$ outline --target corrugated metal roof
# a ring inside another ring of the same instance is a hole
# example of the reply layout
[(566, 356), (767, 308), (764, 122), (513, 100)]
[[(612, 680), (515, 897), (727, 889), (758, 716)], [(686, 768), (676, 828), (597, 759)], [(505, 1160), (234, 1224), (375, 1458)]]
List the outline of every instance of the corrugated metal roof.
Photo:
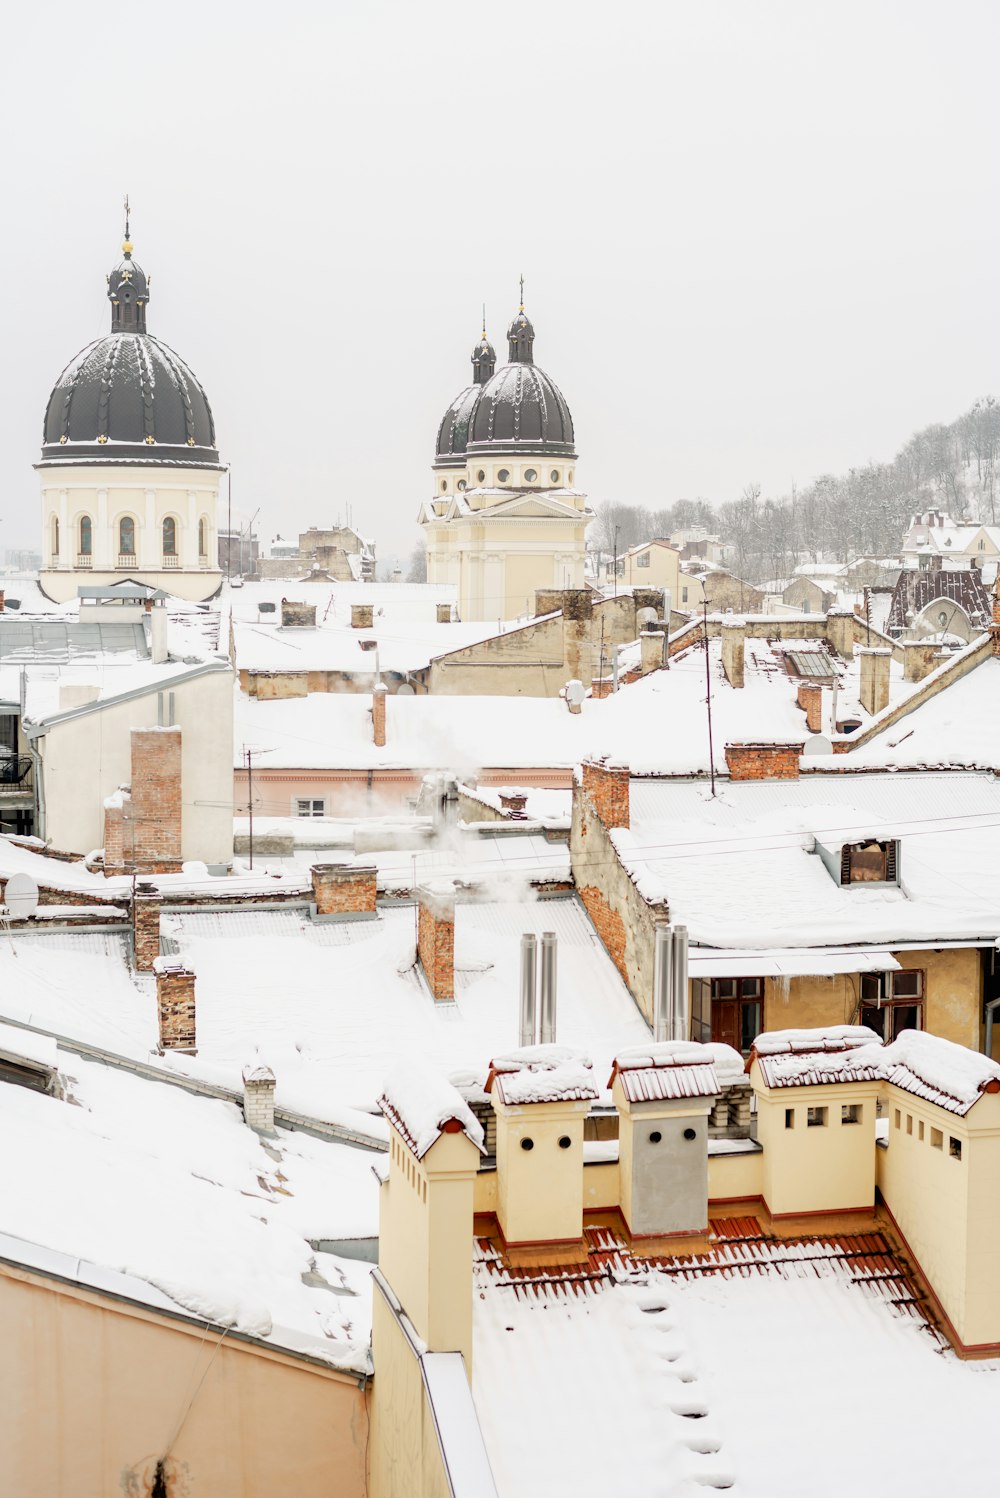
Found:
[(0, 661), (51, 659), (71, 659), (83, 655), (131, 654), (142, 660), (149, 658), (149, 648), (142, 622), (83, 622), (71, 619), (28, 619), (6, 615), (0, 616)]
[(618, 1080), (628, 1101), (633, 1102), (658, 1101), (687, 1098), (708, 1098), (722, 1091), (714, 1067), (710, 1065), (671, 1066), (624, 1070), (618, 1072)]

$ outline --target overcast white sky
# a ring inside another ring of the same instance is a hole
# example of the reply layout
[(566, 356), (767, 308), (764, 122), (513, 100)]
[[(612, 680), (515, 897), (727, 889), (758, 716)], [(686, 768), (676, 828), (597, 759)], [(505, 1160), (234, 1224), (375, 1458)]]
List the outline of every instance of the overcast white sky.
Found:
[(754, 480), (776, 495), (823, 472), (893, 454), (916, 427), (955, 416), (978, 396), (996, 390), (998, 229), (996, 88), (1000, 7), (975, 0), (789, 0), (452, 3), (448, 0), (100, 7), (58, 2), (8, 14), (0, 63), (0, 184), (7, 222), (0, 248), (5, 307), (0, 403), (0, 547), (38, 542), (37, 456), (47, 392), (65, 362), (110, 323), (103, 280), (119, 249), (121, 195), (131, 193), (136, 257), (153, 279), (149, 326), (186, 359), (207, 388), (240, 510), (260, 510), (261, 539), (347, 516), (388, 555), (411, 550), (439, 418), (467, 379), (482, 300), (500, 357), (522, 269), (539, 360), (565, 392), (576, 420), (580, 482), (593, 499), (658, 504), (699, 495), (720, 503)]

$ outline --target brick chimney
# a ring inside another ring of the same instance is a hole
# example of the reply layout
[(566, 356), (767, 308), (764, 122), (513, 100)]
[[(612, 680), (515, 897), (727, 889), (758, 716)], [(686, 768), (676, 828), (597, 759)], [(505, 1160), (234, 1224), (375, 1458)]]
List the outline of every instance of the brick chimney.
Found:
[(438, 623), (448, 623), (452, 622), (452, 605), (449, 603), (438, 603), (436, 606), (436, 618)]
[(777, 744), (757, 743), (734, 743), (725, 745), (725, 757), (731, 780), (799, 779), (799, 760), (804, 748), (804, 743)]
[(603, 761), (584, 760), (582, 767), (582, 789), (591, 802), (598, 817), (609, 830), (613, 828), (629, 829), (630, 824), (630, 811), (629, 794), (630, 772), (627, 766), (609, 764)]
[(722, 655), (723, 670), (731, 686), (735, 688), (743, 688), (745, 675), (745, 657), (746, 621), (740, 617), (724, 621), (721, 627)]
[(310, 869), (314, 902), (317, 916), (360, 917), (377, 915), (377, 867), (342, 864), (316, 864)]
[(455, 902), (453, 889), (444, 891), (435, 886), (426, 885), (418, 887), (418, 931), (417, 950), (419, 961), (435, 1001), (449, 1002), (454, 1000), (454, 936)]
[(316, 606), (304, 603), (287, 600), (283, 598), (281, 602), (281, 619), (282, 627), (291, 628), (316, 627)]
[(563, 643), (564, 666), (567, 676), (585, 681), (592, 679), (595, 655), (592, 637), (593, 631), (593, 596), (589, 589), (567, 589), (562, 591)]
[(128, 786), (122, 786), (104, 801), (104, 869), (106, 873), (122, 873), (125, 867), (125, 816), (127, 807), (131, 818), (131, 802)]
[[(161, 897), (154, 885), (136, 885), (133, 907), (133, 938), (135, 967), (137, 971), (150, 972), (154, 970), (154, 964), (160, 953), (160, 939)], [(107, 846), (104, 854), (107, 860)]]
[(373, 688), (372, 703), (373, 738), (376, 747), (384, 747), (386, 743), (386, 698), (388, 694), (385, 684), (378, 681)]
[(889, 703), (890, 666), (892, 657), (892, 649), (887, 647), (858, 647), (855, 653), (860, 659), (860, 686), (859, 695), (862, 706), (872, 715), (879, 714)]
[(374, 609), (372, 604), (365, 604), (360, 603), (351, 605), (351, 628), (356, 629), (369, 629), (373, 627)]
[(182, 735), (180, 726), (131, 729), (131, 822), (128, 807), (124, 812), (124, 835), (123, 862), (140, 873), (175, 872), (180, 869), (182, 858)]
[(666, 635), (663, 630), (646, 629), (640, 633), (640, 646), (641, 674), (644, 676), (663, 667)]
[(276, 1081), (272, 1068), (263, 1063), (256, 1061), (244, 1067), (242, 1075), (244, 1086), (243, 1111), (246, 1124), (258, 1134), (274, 1135), (274, 1097)]
[(825, 637), (835, 652), (849, 661), (853, 655), (857, 623), (857, 618), (852, 610), (835, 608), (827, 611)]
[(526, 820), (526, 809), (527, 795), (523, 792), (506, 792), (500, 791), (499, 798), (502, 810), (508, 815), (511, 820)]
[(172, 962), (161, 956), (154, 961), (156, 980), (159, 1044), (161, 1051), (174, 1050), (196, 1055), (196, 1019), (195, 974), (179, 962)]
[(805, 683), (801, 683), (797, 691), (797, 705), (805, 711), (807, 728), (810, 733), (816, 734), (822, 732), (822, 689), (820, 685)]
[(0, 613), (5, 612), (5, 590), (0, 588)]
[[(914, 683), (921, 681), (941, 664), (945, 656), (937, 645), (921, 640), (902, 641), (904, 656), (904, 681)], [(996, 641), (994, 641), (994, 654), (997, 654)]]

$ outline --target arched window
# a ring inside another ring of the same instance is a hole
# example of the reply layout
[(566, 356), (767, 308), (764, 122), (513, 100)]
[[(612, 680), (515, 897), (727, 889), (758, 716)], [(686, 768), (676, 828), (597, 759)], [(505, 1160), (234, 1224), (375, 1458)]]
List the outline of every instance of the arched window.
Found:
[(198, 525), (198, 546), (199, 558), (207, 558), (207, 527), (205, 518), (200, 518)]
[(80, 521), (79, 530), (79, 555), (89, 557), (92, 553), (92, 523), (89, 516), (83, 516)]
[(162, 529), (163, 556), (176, 556), (177, 552), (176, 541), (176, 521), (171, 517), (166, 517), (163, 522)]
[(126, 556), (135, 556), (135, 521), (130, 517), (123, 517), (119, 525), (119, 554)]
[(52, 553), (53, 557), (58, 557), (59, 553), (59, 521), (58, 516), (53, 516), (52, 523)]

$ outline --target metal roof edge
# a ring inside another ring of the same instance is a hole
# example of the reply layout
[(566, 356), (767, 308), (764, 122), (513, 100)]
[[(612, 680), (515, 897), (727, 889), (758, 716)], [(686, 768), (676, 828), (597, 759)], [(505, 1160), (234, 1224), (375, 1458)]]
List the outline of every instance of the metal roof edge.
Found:
[(233, 669), (229, 661), (220, 658), (213, 661), (203, 662), (185, 672), (105, 698), (90, 702), (40, 720), (22, 720), (26, 738), (31, 741), (43, 736), (50, 728), (81, 717), (102, 711), (125, 702), (138, 700), (153, 693), (186, 683), (201, 676), (221, 672), (233, 675)]

